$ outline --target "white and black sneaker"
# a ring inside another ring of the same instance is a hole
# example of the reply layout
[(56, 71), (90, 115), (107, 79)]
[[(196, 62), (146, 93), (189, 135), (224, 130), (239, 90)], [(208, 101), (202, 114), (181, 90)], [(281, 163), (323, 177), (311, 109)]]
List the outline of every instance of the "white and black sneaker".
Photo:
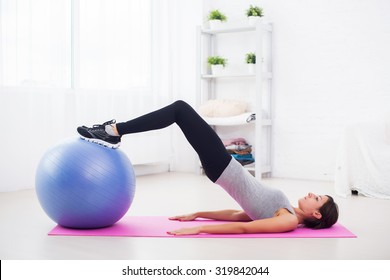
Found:
[(113, 136), (108, 134), (105, 129), (106, 125), (116, 124), (116, 120), (112, 120), (106, 122), (102, 124), (94, 125), (90, 128), (85, 126), (81, 126), (77, 128), (78, 133), (81, 135), (81, 138), (87, 141), (95, 143), (102, 145), (106, 147), (114, 148), (115, 149), (119, 147), (121, 142), (121, 137), (119, 136)]

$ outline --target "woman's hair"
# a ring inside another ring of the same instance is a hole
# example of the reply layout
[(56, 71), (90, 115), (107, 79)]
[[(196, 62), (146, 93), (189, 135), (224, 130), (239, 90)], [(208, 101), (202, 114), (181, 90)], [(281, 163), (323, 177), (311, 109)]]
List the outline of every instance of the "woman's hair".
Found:
[(303, 223), (306, 227), (316, 229), (328, 228), (330, 227), (337, 222), (339, 214), (338, 205), (336, 204), (331, 196), (327, 195), (328, 199), (328, 200), (319, 210), (322, 216), (320, 219), (307, 219), (303, 221)]

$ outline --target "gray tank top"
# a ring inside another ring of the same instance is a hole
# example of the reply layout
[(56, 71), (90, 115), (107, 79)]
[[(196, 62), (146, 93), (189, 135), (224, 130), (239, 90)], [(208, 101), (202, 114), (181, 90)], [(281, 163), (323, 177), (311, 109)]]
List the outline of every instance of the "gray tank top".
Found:
[(215, 183), (219, 185), (228, 192), (231, 197), (238, 203), (249, 217), (253, 220), (263, 219), (273, 217), (276, 211), (282, 208), (286, 209), (291, 213), (295, 215), (295, 213), (286, 195), (280, 190), (263, 185), (255, 178), (238, 162), (233, 157), (229, 164)]

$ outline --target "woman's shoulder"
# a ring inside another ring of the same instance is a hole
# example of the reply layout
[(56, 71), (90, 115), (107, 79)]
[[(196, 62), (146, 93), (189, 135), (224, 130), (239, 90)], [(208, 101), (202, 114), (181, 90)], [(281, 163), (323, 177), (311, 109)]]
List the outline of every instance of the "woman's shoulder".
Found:
[(297, 227), (299, 223), (298, 218), (295, 214), (291, 213), (288, 209), (284, 208), (280, 208), (277, 212), (276, 210), (274, 217), (276, 217), (283, 220), (283, 223), (288, 224), (291, 229), (293, 229)]
[(289, 209), (285, 208), (281, 208), (277, 210), (274, 215), (275, 217), (278, 216), (284, 215), (288, 215), (292, 216), (296, 218), (296, 216), (293, 212), (292, 214), (291, 211)]

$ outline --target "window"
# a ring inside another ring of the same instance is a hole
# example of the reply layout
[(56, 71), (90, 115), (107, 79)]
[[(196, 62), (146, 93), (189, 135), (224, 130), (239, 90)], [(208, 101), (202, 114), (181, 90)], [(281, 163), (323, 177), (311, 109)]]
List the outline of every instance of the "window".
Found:
[(0, 64), (0, 86), (46, 87), (94, 89), (105, 90), (123, 90), (149, 87), (151, 80), (151, 9), (150, 1), (140, 0), (81, 0), (77, 1), (61, 0), (0, 0)]
[(150, 47), (151, 43), (150, 9), (148, 1), (140, 0), (136, 1), (122, 0), (84, 0), (80, 2), (79, 27), (79, 86), (82, 88), (92, 88), (96, 87), (102, 89), (125, 89), (133, 87), (144, 87), (148, 85), (150, 81), (150, 65), (151, 61), (150, 57), (151, 51)]
[(0, 74), (1, 85), (6, 86), (19, 86), (68, 87), (70, 84), (71, 71), (70, 67), (71, 55), (70, 34), (71, 30), (70, 1), (62, 0), (58, 1), (44, 0), (20, 0), (16, 1), (8, 0), (1, 0), (0, 12), (0, 26), (1, 30), (0, 34), (0, 63), (1, 67)]

